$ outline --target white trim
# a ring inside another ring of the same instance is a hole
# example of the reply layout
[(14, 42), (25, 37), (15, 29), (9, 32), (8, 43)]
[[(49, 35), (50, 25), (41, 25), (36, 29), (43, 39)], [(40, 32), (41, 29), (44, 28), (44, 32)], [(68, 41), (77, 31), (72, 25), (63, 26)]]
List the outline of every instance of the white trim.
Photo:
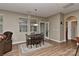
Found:
[(49, 37), (45, 37), (45, 39), (49, 39)]
[(67, 39), (70, 40), (72, 39)]
[(59, 40), (51, 39), (50, 40), (60, 43), (60, 41)]
[(58, 41), (60, 40), (50, 39), (51, 40), (59, 43), (66, 42), (66, 40)]
[[(39, 34), (41, 32), (40, 29), (40, 23), (44, 23), (45, 24), (45, 28), (44, 31), (45, 29), (44, 35), (45, 33), (45, 38), (49, 39), (49, 22), (43, 21), (39, 21)], [(48, 23), (48, 37), (46, 37), (46, 23)]]
[(45, 22), (45, 37), (46, 35), (46, 24), (48, 24), (48, 35), (47, 39), (49, 39), (49, 22)]
[[(39, 21), (39, 34), (41, 32), (40, 29), (40, 23), (44, 23), (45, 25), (45, 21)], [(44, 34), (45, 34), (45, 33), (44, 32)]]
[(25, 41), (21, 41), (17, 42), (12, 42), (12, 44), (17, 44), (27, 42)]
[[(51, 40), (59, 43), (66, 42), (66, 40), (61, 41), (53, 39), (49, 39)], [(27, 41), (21, 41), (17, 42), (12, 42), (12, 44), (14, 44), (25, 43)]]
[(61, 42), (59, 43), (66, 42), (66, 40), (61, 40), (63, 41), (59, 41)]

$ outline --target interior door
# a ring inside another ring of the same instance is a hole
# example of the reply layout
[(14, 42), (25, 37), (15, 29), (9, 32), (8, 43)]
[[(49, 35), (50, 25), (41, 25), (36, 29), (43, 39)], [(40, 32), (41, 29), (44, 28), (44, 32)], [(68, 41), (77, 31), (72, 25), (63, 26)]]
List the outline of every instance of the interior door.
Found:
[(48, 40), (49, 38), (49, 22), (46, 22), (45, 25), (45, 35)]
[(47, 38), (48, 40), (49, 36), (49, 23), (47, 22), (40, 22), (40, 33), (43, 33), (46, 39)]
[(77, 26), (77, 21), (72, 21), (71, 24), (71, 37), (73, 40), (76, 36)]
[(40, 22), (40, 33), (43, 33), (45, 37), (45, 23), (44, 22)]
[(66, 43), (68, 40), (68, 22), (66, 22)]

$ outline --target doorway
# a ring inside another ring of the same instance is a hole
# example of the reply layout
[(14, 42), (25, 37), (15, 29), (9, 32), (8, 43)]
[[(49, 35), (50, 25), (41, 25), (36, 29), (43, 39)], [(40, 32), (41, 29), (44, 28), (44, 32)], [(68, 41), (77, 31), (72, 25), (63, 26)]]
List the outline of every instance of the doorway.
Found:
[(71, 37), (73, 40), (76, 36), (77, 32), (77, 21), (72, 21), (71, 24)]
[(68, 42), (68, 22), (66, 22), (66, 42)]
[(40, 33), (43, 33), (46, 39), (49, 39), (49, 22), (45, 22), (43, 21), (41, 22), (40, 23), (40, 27), (39, 25)]
[(67, 18), (66, 23), (66, 42), (68, 42), (68, 40), (73, 40), (77, 35), (77, 20), (75, 16), (71, 16)]

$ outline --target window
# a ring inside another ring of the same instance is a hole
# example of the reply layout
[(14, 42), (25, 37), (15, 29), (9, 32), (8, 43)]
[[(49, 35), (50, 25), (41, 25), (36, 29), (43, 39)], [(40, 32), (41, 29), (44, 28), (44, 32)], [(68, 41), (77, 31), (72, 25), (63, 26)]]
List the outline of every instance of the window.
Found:
[(0, 16), (0, 33), (4, 32), (3, 31), (3, 16)]
[(31, 19), (30, 24), (30, 31), (33, 32), (31, 31), (37, 32), (37, 26), (34, 25), (38, 23), (37, 22), (36, 19)]
[(19, 24), (19, 28), (20, 32), (27, 32), (27, 18), (18, 18), (20, 19)]

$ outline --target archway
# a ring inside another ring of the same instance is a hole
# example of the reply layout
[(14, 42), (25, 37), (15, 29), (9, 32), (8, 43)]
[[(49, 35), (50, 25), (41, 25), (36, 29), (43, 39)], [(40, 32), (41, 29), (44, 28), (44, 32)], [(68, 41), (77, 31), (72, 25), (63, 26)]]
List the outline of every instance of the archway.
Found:
[(66, 41), (71, 40), (72, 40), (76, 37), (77, 33), (77, 18), (75, 16), (71, 16), (67, 18), (66, 21)]

